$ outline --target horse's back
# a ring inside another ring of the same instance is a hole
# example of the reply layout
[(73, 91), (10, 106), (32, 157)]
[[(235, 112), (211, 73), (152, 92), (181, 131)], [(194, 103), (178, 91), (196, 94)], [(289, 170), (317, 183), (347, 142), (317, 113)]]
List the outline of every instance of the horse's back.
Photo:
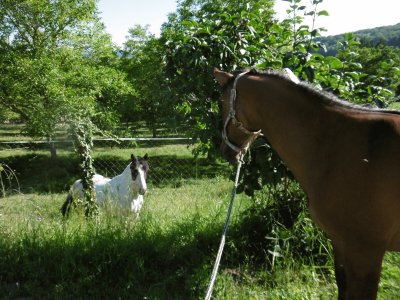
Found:
[[(111, 179), (107, 177), (105, 177), (99, 174), (95, 174), (92, 178), (92, 180), (96, 193), (98, 189), (102, 187), (110, 181)], [(71, 187), (70, 192), (74, 193), (79, 193), (82, 198), (83, 194), (83, 192), (82, 194), (83, 188), (82, 179), (79, 179), (75, 181)]]
[(107, 177), (105, 177), (99, 174), (95, 174), (92, 179), (93, 183), (95, 186), (98, 185), (103, 185), (109, 182), (111, 179)]

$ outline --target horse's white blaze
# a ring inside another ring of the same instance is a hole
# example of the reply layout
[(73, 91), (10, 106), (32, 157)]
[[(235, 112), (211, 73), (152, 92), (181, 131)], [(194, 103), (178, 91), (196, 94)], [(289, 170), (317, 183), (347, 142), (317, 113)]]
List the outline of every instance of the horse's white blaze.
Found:
[(147, 185), (146, 181), (145, 172), (142, 166), (141, 165), (138, 169), (138, 175), (135, 180), (136, 184), (136, 185), (138, 188), (138, 192), (140, 195), (144, 195), (146, 193), (147, 189)]

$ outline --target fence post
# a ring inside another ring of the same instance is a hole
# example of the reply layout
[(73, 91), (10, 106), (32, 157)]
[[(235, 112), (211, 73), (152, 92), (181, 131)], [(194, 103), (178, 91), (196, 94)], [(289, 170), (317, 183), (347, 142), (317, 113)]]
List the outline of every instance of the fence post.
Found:
[(49, 147), (50, 147), (51, 159), (55, 160), (56, 158), (57, 160), (57, 152), (54, 141), (53, 141), (50, 139), (48, 139)]

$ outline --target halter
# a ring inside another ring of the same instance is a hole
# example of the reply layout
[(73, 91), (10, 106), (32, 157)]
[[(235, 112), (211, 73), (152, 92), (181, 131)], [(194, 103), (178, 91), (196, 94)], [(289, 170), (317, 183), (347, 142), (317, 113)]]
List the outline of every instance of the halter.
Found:
[[(243, 125), (236, 117), (235, 105), (236, 95), (236, 87), (238, 79), (250, 71), (246, 71), (239, 74), (235, 79), (230, 93), (229, 106), (229, 113), (227, 118), (225, 121), (222, 133), (222, 137), (224, 141), (230, 148), (236, 152), (240, 153), (245, 154), (251, 144), (257, 137), (262, 135), (261, 130), (255, 131), (255, 132), (247, 130)], [(250, 136), (247, 143), (239, 147), (232, 143), (229, 139), (227, 133), (227, 127), (231, 119), (234, 126), (235, 125), (239, 130), (245, 134)]]

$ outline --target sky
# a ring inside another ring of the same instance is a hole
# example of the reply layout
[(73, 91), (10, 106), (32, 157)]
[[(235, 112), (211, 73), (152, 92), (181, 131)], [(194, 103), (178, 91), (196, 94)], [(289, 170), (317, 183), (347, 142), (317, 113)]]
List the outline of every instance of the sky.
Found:
[[(395, 24), (400, 23), (399, 4), (399, 0), (325, 0), (319, 6), (319, 10), (327, 10), (330, 16), (322, 16), (317, 19), (316, 27), (325, 27), (328, 31), (322, 35), (332, 35), (364, 29)], [(124, 43), (128, 34), (128, 29), (137, 24), (143, 25), (150, 25), (150, 31), (158, 36), (162, 24), (168, 20), (168, 14), (176, 11), (176, 0), (98, 0), (98, 6), (101, 17), (106, 27), (106, 31), (112, 36), (113, 42), (120, 46)], [(276, 0), (277, 18), (282, 19), (286, 16), (286, 10), (288, 7), (288, 3), (281, 0)], [(310, 7), (311, 0), (303, 0), (304, 4)]]
[(120, 46), (124, 43), (128, 34), (128, 29), (137, 24), (144, 25), (150, 25), (150, 31), (158, 36), (162, 24), (168, 20), (168, 14), (174, 12), (176, 9), (176, 0), (98, 0), (98, 8), (100, 12), (100, 16), (106, 27), (106, 31), (112, 36), (113, 42)]

